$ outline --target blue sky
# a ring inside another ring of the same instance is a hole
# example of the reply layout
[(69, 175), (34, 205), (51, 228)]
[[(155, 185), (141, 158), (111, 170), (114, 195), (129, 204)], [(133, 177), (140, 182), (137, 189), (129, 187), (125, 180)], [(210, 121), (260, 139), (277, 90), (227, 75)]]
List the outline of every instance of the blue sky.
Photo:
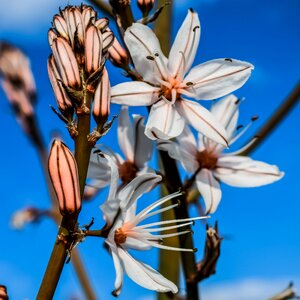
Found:
[[(287, 174), (282, 180), (272, 185), (254, 189), (237, 189), (223, 185), (223, 199), (211, 222), (219, 219), (220, 231), (225, 237), (216, 275), (202, 284), (201, 292), (204, 300), (252, 300), (265, 299), (286, 286), (290, 280), (294, 280), (300, 291), (300, 242), (299, 193), (297, 189), (299, 177), (299, 120), (300, 108), (298, 104), (288, 117), (266, 141), (252, 154), (253, 158), (277, 165)], [(215, 58), (230, 57), (251, 62), (256, 68), (246, 85), (236, 92), (237, 97), (247, 97), (241, 107), (240, 124), (246, 124), (251, 116), (258, 114), (260, 118), (240, 143), (246, 141), (272, 113), (298, 81), (300, 73), (300, 40), (299, 1), (219, 0), (191, 1), (176, 1), (175, 5), (173, 37), (191, 5), (199, 13), (202, 29), (196, 64)], [(49, 202), (46, 188), (36, 153), (18, 126), (2, 92), (0, 90), (0, 127), (2, 138), (0, 151), (1, 167), (2, 205), (0, 223), (0, 233), (2, 238), (0, 254), (0, 284), (7, 284), (12, 299), (34, 299), (55, 239), (56, 228), (48, 219), (35, 226), (29, 226), (22, 231), (16, 232), (10, 228), (9, 223), (12, 212), (30, 204), (47, 209)], [(58, 7), (67, 4), (78, 4), (80, 1), (42, 1), (32, 0), (24, 1), (10, 0), (0, 12), (0, 37), (22, 47), (30, 58), (38, 87), (39, 99), (37, 110), (42, 131), (46, 141), (50, 142), (53, 132), (59, 131), (68, 144), (72, 146), (64, 127), (49, 109), (49, 104), (56, 105), (48, 79), (46, 61), (50, 52), (47, 43), (47, 32), (53, 15), (58, 11)], [(111, 259), (102, 249), (102, 240), (88, 239), (79, 246), (93, 285), (101, 299), (111, 299), (110, 292), (113, 287), (114, 271)], [(83, 297), (76, 279), (69, 264), (64, 271), (54, 299), (69, 299), (73, 296)], [(153, 294), (137, 286), (127, 278), (120, 299), (153, 299)], [(79, 220), (83, 224), (88, 222), (92, 216), (96, 217), (96, 226), (103, 224), (98, 207), (103, 201), (104, 193), (98, 198), (86, 205)], [(156, 265), (156, 250), (136, 255), (152, 265)], [(196, 228), (199, 249), (198, 256), (201, 257), (205, 230), (199, 224)], [(112, 85), (123, 80), (118, 71), (109, 66)], [(117, 150), (114, 132), (102, 140)], [(112, 106), (112, 114), (118, 113), (119, 106)], [(146, 113), (144, 109), (139, 109), (138, 113)]]

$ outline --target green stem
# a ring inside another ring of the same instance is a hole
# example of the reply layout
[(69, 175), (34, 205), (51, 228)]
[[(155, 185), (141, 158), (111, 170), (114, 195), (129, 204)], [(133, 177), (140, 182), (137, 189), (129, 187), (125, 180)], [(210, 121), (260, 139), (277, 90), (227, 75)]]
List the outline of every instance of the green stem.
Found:
[(257, 137), (258, 137), (254, 142), (247, 150), (240, 154), (243, 155), (247, 155), (251, 152), (252, 152), (264, 141), (266, 137), (272, 133), (280, 123), (294, 107), (298, 102), (300, 98), (300, 84), (299, 82), (286, 99), (272, 115), (266, 123), (259, 129), (255, 135)]
[[(69, 250), (73, 239), (69, 239), (69, 233), (73, 232), (76, 230), (78, 214), (73, 214), (71, 215), (65, 215), (62, 219), (61, 225), (59, 229), (56, 241), (43, 279), (37, 297), (38, 300), (45, 300), (52, 299), (55, 291)], [(75, 158), (77, 163), (78, 169), (81, 198), (83, 194), (91, 150), (91, 146), (88, 142), (87, 137), (90, 132), (90, 114), (80, 114), (78, 117), (78, 123), (77, 127), (78, 131), (78, 135), (75, 140)], [(90, 106), (90, 99), (86, 99), (88, 101), (84, 101), (89, 108)], [(93, 294), (90, 299), (97, 299)], [(87, 98), (90, 95), (86, 95)]]

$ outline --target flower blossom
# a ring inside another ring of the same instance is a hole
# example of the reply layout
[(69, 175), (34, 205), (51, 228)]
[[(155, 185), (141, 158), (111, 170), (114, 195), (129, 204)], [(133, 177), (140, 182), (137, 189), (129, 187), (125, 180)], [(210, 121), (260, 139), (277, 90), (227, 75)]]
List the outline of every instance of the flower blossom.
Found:
[[(279, 171), (278, 167), (274, 165), (270, 165), (260, 161), (255, 161), (248, 157), (239, 155), (251, 145), (255, 138), (248, 144), (242, 148), (234, 152), (228, 153), (221, 153), (224, 149), (223, 145), (218, 144), (199, 133), (198, 146), (192, 133), (187, 126), (175, 142), (169, 141), (159, 141), (158, 149), (168, 151), (169, 155), (176, 160), (180, 161), (185, 170), (196, 175), (196, 184), (199, 191), (203, 198), (206, 208), (206, 213), (211, 213), (215, 212), (221, 199), (221, 191), (219, 181), (235, 187), (256, 187), (272, 183), (282, 178), (284, 173)], [(238, 134), (235, 133), (239, 113), (238, 108), (240, 101), (233, 95), (229, 95), (212, 106), (211, 112), (221, 124), (225, 127), (229, 141), (229, 145), (233, 144), (249, 127), (251, 123), (247, 126)]]
[(125, 42), (132, 58), (136, 71), (143, 77), (143, 81), (125, 82), (112, 87), (112, 103), (134, 106), (152, 105), (145, 131), (146, 135), (151, 139), (168, 139), (181, 135), (186, 122), (191, 124), (195, 129), (216, 142), (226, 145), (227, 141), (226, 132), (219, 122), (212, 116), (210, 112), (198, 103), (185, 99), (185, 97), (204, 100), (211, 100), (225, 95), (241, 87), (248, 79), (253, 69), (252, 65), (246, 62), (226, 58), (212, 60), (194, 67), (189, 71), (194, 60), (200, 37), (200, 22), (196, 12), (190, 9), (175, 39), (168, 58), (162, 53), (158, 39), (150, 28), (139, 23), (135, 23), (125, 31)]
[(179, 251), (188, 251), (192, 252), (196, 249), (185, 249), (173, 247), (165, 245), (163, 239), (174, 236), (191, 233), (190, 229), (173, 233), (155, 234), (154, 233), (185, 227), (192, 225), (194, 220), (202, 218), (193, 218), (162, 221), (139, 225), (142, 221), (146, 220), (150, 217), (179, 206), (178, 202), (163, 208), (155, 209), (163, 204), (181, 195), (181, 193), (175, 193), (158, 200), (147, 207), (138, 213), (136, 213), (137, 200), (141, 197), (143, 193), (150, 191), (162, 178), (158, 175), (151, 173), (147, 173), (137, 177), (117, 193), (116, 185), (111, 188), (109, 196), (107, 200), (101, 207), (105, 219), (108, 224), (113, 224), (106, 241), (107, 244), (110, 248), (116, 272), (115, 289), (112, 294), (116, 296), (120, 294), (123, 282), (123, 277), (124, 271), (135, 282), (145, 288), (161, 292), (168, 292), (177, 293), (178, 289), (176, 285), (167, 279), (151, 267), (133, 258), (128, 251), (129, 249), (142, 250), (147, 250), (153, 247), (170, 250)]
[[(118, 168), (118, 172), (123, 183), (124, 184), (128, 183), (139, 174), (146, 172), (151, 172), (151, 169), (146, 166), (152, 155), (153, 148), (152, 141), (147, 138), (144, 133), (145, 127), (143, 123), (143, 117), (139, 115), (133, 115), (133, 123), (132, 123), (128, 114), (128, 107), (123, 106), (119, 117), (118, 130), (118, 139), (119, 145), (125, 157), (125, 159), (117, 153), (106, 147), (107, 152), (111, 157)], [(99, 188), (105, 187), (109, 183), (110, 177), (110, 168), (108, 160), (99, 156), (97, 152), (96, 153), (92, 153), (87, 177), (92, 180), (90, 190), (94, 188), (95, 193)]]

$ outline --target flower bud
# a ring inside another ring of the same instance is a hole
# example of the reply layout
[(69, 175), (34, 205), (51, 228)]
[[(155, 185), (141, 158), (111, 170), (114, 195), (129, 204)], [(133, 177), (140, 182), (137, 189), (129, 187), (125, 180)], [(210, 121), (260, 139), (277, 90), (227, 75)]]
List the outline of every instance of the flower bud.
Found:
[(79, 183), (78, 175), (77, 166), (75, 159), (73, 155), (66, 145), (59, 140), (54, 140), (51, 149), (49, 157), (48, 166), (50, 178), (57, 196), (59, 205), (60, 211), (62, 215), (69, 214), (78, 213), (81, 208), (81, 201)]
[(116, 37), (115, 36), (112, 46), (108, 48), (109, 58), (114, 65), (119, 67), (128, 65), (128, 61), (129, 61), (128, 55), (126, 51), (121, 45), (118, 41)]
[(100, 31), (96, 26), (92, 25), (90, 25), (86, 32), (85, 48), (86, 70), (88, 74), (91, 74), (98, 70), (101, 65), (102, 55), (102, 35)]
[(109, 20), (106, 18), (101, 18), (97, 20), (96, 20), (94, 24), (103, 34), (105, 32), (109, 23)]
[(103, 126), (106, 121), (109, 115), (110, 111), (110, 84), (107, 70), (104, 68), (103, 70), (102, 77), (95, 91), (94, 99), (93, 116), (98, 126)]
[(84, 26), (84, 31), (88, 27), (90, 23), (96, 19), (97, 15), (96, 11), (90, 6), (82, 4), (81, 6), (82, 12), (82, 18)]
[(64, 18), (59, 15), (55, 15), (53, 19), (53, 27), (55, 28), (59, 35), (66, 39), (68, 41), (69, 41), (68, 28), (67, 24)]
[(48, 34), (48, 42), (50, 46), (51, 47), (53, 43), (53, 41), (57, 39), (58, 36), (57, 35), (54, 31), (53, 29), (49, 29)]
[(75, 44), (77, 38), (82, 46), (84, 43), (84, 25), (81, 13), (79, 9), (79, 7), (73, 6), (67, 6), (62, 12), (62, 13), (67, 25), (69, 38), (73, 49), (74, 49)]
[(56, 64), (61, 78), (64, 84), (71, 88), (78, 89), (81, 87), (81, 82), (78, 64), (72, 49), (65, 39), (59, 37), (54, 39), (52, 43), (51, 47)]
[(154, 2), (154, 0), (138, 0), (137, 3), (139, 8), (144, 15), (148, 15), (149, 11), (153, 8)]
[(106, 52), (113, 43), (114, 41), (114, 36), (113, 32), (109, 30), (110, 31), (107, 31), (102, 34), (103, 44), (103, 52)]
[(67, 95), (64, 88), (61, 83), (59, 73), (56, 66), (53, 56), (51, 55), (48, 60), (48, 73), (51, 84), (57, 103), (57, 105), (60, 111), (65, 115), (68, 111), (71, 112), (73, 111), (73, 107), (72, 103), (70, 99)]
[(2, 300), (6, 300), (10, 299), (8, 297), (7, 290), (6, 286), (2, 285), (0, 285), (0, 299)]

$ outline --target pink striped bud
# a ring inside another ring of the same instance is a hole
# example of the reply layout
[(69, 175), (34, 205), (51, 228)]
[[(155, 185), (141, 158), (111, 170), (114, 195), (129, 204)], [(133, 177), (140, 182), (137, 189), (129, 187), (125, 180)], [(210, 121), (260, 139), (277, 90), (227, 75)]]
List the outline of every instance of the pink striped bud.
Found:
[(109, 30), (110, 31), (107, 31), (102, 34), (103, 44), (103, 52), (107, 51), (112, 44), (113, 44), (114, 40), (114, 36), (113, 32)]
[(64, 115), (70, 113), (72, 114), (73, 110), (73, 107), (72, 103), (70, 99), (67, 95), (63, 86), (62, 85), (58, 70), (54, 59), (52, 55), (51, 55), (48, 60), (48, 73), (51, 84), (57, 103), (57, 105), (59, 109)]
[(110, 95), (111, 97), (110, 88), (110, 83), (107, 71), (105, 67), (103, 70), (102, 77), (95, 91), (94, 99), (93, 116), (98, 126), (103, 126), (106, 121), (109, 115), (110, 111)]
[(97, 13), (96, 12), (91, 6), (81, 4), (82, 14), (82, 18), (84, 26), (84, 31), (88, 27), (91, 22), (95, 21), (96, 17), (97, 17)]
[(48, 31), (48, 42), (51, 48), (51, 44), (52, 45), (54, 40), (56, 40), (58, 36), (57, 35), (54, 31), (55, 30), (51, 29)]
[(109, 24), (109, 20), (106, 18), (101, 18), (97, 20), (96, 20), (94, 24), (103, 34), (107, 28), (108, 24)]
[(56, 29), (57, 33), (68, 41), (69, 41), (68, 28), (67, 24), (65, 20), (62, 16), (58, 15), (55, 15), (52, 23), (54, 28)]
[(100, 31), (96, 26), (92, 25), (90, 25), (87, 30), (86, 33), (85, 48), (86, 70), (88, 74), (91, 74), (98, 70), (101, 65), (102, 55), (102, 35)]
[(73, 155), (66, 145), (59, 140), (54, 140), (50, 152), (48, 163), (49, 174), (55, 191), (57, 196), (59, 205), (60, 211), (62, 215), (69, 214), (78, 213), (81, 208), (81, 201), (79, 183), (78, 175), (77, 166), (75, 159)]
[(128, 65), (129, 60), (128, 55), (126, 51), (121, 45), (118, 41), (116, 37), (115, 36), (112, 46), (108, 48), (109, 57), (111, 61), (114, 65), (119, 67)]
[(68, 32), (68, 33), (73, 50), (75, 46), (76, 38), (83, 46), (84, 42), (84, 29), (85, 29), (82, 16), (79, 7), (73, 6), (67, 6), (62, 12), (62, 14), (67, 24)]
[(149, 11), (153, 8), (154, 2), (154, 0), (138, 0), (137, 3), (139, 8), (142, 12), (144, 15), (148, 15)]
[(78, 64), (72, 49), (65, 39), (59, 37), (53, 40), (50, 46), (52, 50), (55, 61), (61, 78), (64, 84), (70, 87), (78, 90), (81, 86), (81, 82)]

